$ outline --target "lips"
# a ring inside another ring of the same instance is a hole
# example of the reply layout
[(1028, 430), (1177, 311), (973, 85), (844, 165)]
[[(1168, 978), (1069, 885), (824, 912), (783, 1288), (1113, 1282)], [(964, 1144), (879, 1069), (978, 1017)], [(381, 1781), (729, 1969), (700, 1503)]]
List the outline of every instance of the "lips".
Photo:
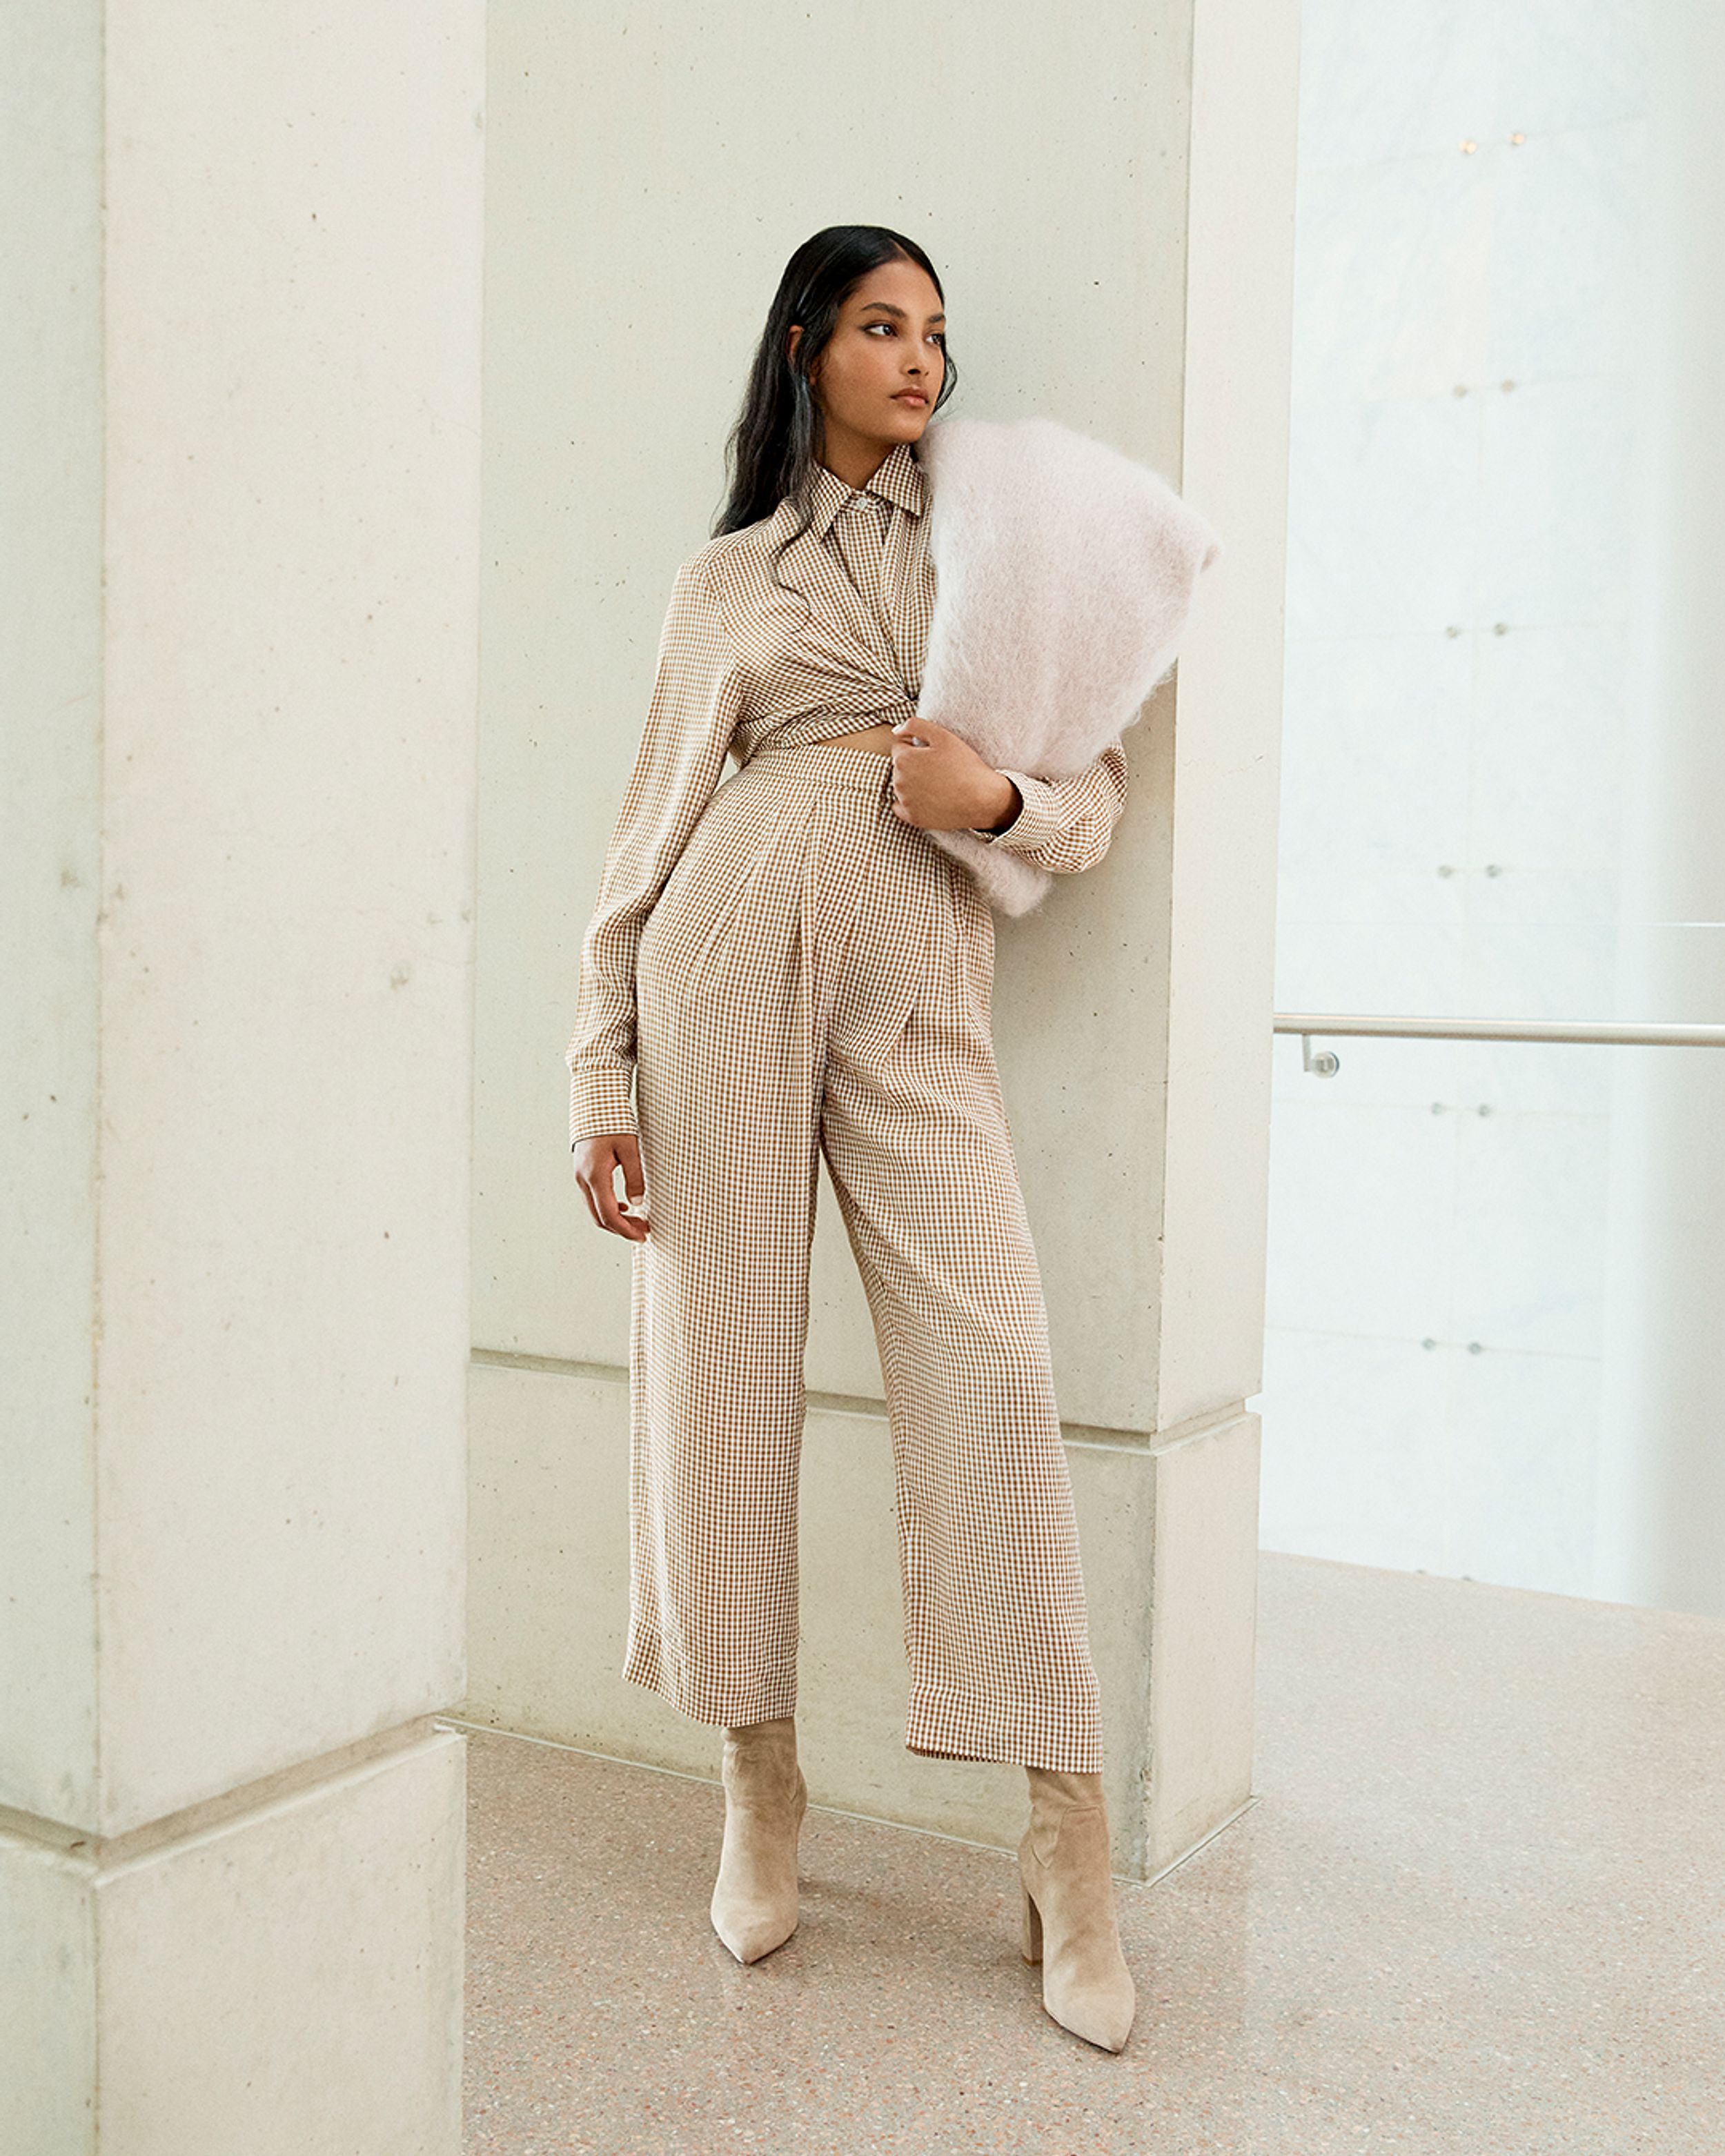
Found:
[(921, 393), (911, 392), (896, 393), (894, 401), (900, 401), (918, 405), (926, 405), (928, 400), (927, 397)]

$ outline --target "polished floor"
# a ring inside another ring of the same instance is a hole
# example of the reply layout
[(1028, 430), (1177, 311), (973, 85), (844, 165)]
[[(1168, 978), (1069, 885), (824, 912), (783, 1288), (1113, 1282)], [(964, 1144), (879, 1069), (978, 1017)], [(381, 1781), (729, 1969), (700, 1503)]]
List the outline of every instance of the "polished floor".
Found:
[(751, 2148), (788, 2156), (946, 2156), (969, 2151), (1301, 2156), (1391, 2149), (1411, 2156), (1725, 2156), (1725, 1625), (1683, 1616), (1266, 1553), (1261, 1564), (1255, 1801), (1240, 1817), (1152, 1887), (1121, 1887), (1122, 1931), (1141, 2001), (1132, 2041), (1117, 2058), (1092, 2050), (1048, 2020), (1017, 1948), (1014, 1866), (1009, 1856), (811, 1809), (803, 1830), (802, 1925), (791, 1943), (752, 1969), (732, 1962), (705, 1916), (723, 1808), (718, 1787), (494, 1733), (472, 1732), (466, 2148), (517, 2156), (696, 2156)]

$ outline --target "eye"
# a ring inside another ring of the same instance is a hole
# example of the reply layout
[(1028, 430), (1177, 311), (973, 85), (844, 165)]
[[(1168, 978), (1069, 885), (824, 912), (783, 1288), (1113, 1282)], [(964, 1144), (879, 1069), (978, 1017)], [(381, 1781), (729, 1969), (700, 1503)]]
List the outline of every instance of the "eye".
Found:
[[(860, 325), (865, 331), (883, 330), (892, 335), (896, 335), (896, 325), (881, 317)], [(944, 352), (947, 345), (947, 334), (942, 332), (927, 332), (931, 340)]]

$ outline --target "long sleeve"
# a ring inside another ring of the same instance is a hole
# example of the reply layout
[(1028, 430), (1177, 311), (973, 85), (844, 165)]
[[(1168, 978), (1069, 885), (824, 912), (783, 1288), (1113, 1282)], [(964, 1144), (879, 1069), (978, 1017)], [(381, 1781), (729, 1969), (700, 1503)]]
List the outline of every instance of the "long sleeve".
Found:
[(596, 904), (583, 939), (577, 1019), (564, 1055), (571, 1073), (570, 1144), (584, 1137), (638, 1132), (631, 1095), (636, 1045), (635, 959), (641, 929), (721, 776), (740, 714), (742, 693), (733, 650), (696, 560), (679, 569), (661, 634), (654, 684), (638, 752), (606, 855)]
[(1093, 866), (1105, 857), (1125, 804), (1127, 788), (1127, 764), (1119, 736), (1081, 771), (1065, 779), (1050, 780), (1009, 769), (1002, 773), (1017, 785), (1023, 803), (1011, 824), (999, 832), (978, 830), (975, 834), (990, 844), (1012, 851), (1050, 873), (1074, 873)]

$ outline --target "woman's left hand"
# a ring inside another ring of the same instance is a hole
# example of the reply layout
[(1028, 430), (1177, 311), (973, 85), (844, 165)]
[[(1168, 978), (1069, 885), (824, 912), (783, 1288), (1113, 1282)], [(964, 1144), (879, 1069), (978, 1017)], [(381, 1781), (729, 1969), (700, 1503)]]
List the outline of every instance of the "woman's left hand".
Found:
[(925, 829), (990, 829), (1002, 825), (1016, 814), (1020, 799), (1015, 783), (990, 765), (966, 741), (938, 723), (917, 716), (893, 726), (893, 809), (901, 820)]

